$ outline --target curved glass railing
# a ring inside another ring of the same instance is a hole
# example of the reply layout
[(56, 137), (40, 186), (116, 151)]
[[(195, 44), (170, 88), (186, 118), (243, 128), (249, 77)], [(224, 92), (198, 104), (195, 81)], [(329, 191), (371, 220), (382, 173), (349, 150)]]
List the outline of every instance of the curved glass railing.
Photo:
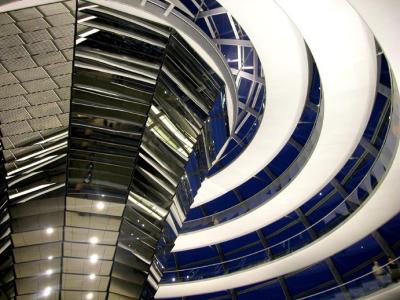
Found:
[(323, 120), (323, 105), (322, 100), (323, 96), (321, 88), (320, 97), (320, 103), (311, 133), (301, 151), (294, 160), (280, 176), (264, 188), (252, 196), (240, 203), (218, 212), (211, 215), (185, 222), (181, 230), (183, 233), (197, 230), (222, 223), (233, 219), (250, 211), (267, 202), (280, 191), (297, 176), (309, 158), (310, 158), (319, 137)]
[[(228, 139), (224, 147), (221, 151), (221, 155), (217, 155), (208, 173), (208, 177), (217, 173), (226, 167), (238, 157), (250, 143), (254, 137), (258, 129), (264, 114), (266, 94), (265, 87), (263, 84), (257, 83), (259, 85), (258, 92), (255, 92), (257, 96), (252, 102), (253, 102), (248, 109), (252, 111), (250, 112), (243, 110), (239, 112), (236, 126), (232, 135)], [(239, 82), (238, 91), (238, 98), (245, 100), (249, 97), (252, 92), (250, 86), (245, 84), (241, 85)], [(239, 71), (239, 73), (245, 70), (243, 69), (247, 62), (251, 57), (252, 52), (256, 50), (252, 49), (251, 50), (246, 57)], [(236, 138), (241, 140), (237, 142)], [(245, 105), (247, 104), (243, 103), (241, 104)]]
[[(305, 229), (287, 239), (263, 249), (251, 253), (240, 257), (211, 264), (197, 266), (176, 270), (164, 270), (163, 274), (162, 283), (181, 281), (188, 281), (217, 276), (241, 270), (252, 267), (261, 263), (270, 261), (289, 254), (315, 241), (312, 237), (316, 232), (319, 238), (328, 233), (354, 213), (373, 192), (385, 175), (391, 164), (398, 145), (398, 139), (392, 125), (397, 123), (398, 116), (393, 117), (389, 121), (389, 126), (383, 147), (379, 151), (377, 158), (368, 172), (350, 194), (326, 215)], [(392, 122), (395, 117), (397, 122)]]
[[(351, 299), (364, 297), (376, 293), (378, 297), (383, 297), (378, 295), (378, 291), (391, 289), (391, 285), (395, 283), (395, 281), (400, 279), (399, 276), (400, 271), (396, 266), (395, 270), (391, 270), (389, 263), (386, 264), (381, 266), (354, 279), (348, 281), (344, 283), (317, 293), (316, 293), (296, 299), (301, 300), (309, 299), (316, 300), (320, 299), (323, 300), (330, 300)], [(392, 260), (392, 264), (396, 264), (400, 260), (400, 256)], [(386, 298), (378, 298), (382, 299)]]

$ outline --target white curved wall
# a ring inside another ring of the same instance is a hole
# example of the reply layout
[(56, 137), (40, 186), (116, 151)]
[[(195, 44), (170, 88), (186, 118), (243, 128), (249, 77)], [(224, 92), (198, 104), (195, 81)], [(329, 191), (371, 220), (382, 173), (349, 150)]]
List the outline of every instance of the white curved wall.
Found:
[(285, 14), (276, 4), (273, 0), (251, 0), (251, 7), (248, 1), (234, 0), (220, 0), (219, 2), (231, 13), (246, 32), (253, 43), (263, 67), (266, 80), (266, 105), (263, 118), (256, 133), (251, 142), (239, 156), (229, 166), (212, 176), (204, 179), (191, 207), (196, 207), (215, 199), (245, 182), (263, 169), (275, 157), (288, 141), (297, 125), (303, 110), (307, 96), (308, 78), (308, 60), (303, 38)]
[[(169, 285), (160, 285), (155, 298), (165, 298), (173, 296), (181, 296), (199, 294), (237, 287), (280, 276), (313, 264), (330, 256), (353, 244), (381, 226), (400, 211), (400, 201), (398, 201), (398, 182), (400, 182), (400, 149), (398, 148), (391, 167), (377, 190), (358, 212), (352, 216), (343, 224), (329, 234), (306, 247), (287, 256), (251, 269), (234, 274), (200, 281)], [(381, 46), (392, 69), (392, 73), (398, 83), (400, 77), (400, 40), (398, 36), (398, 28), (400, 28), (400, 2), (396, 0), (348, 0), (359, 13), (374, 33)], [(400, 102), (399, 93), (396, 89), (392, 101), (394, 114), (400, 115)], [(398, 118), (392, 118), (392, 122), (396, 122), (393, 127), (393, 132), (400, 140), (400, 124)]]
[[(214, 226), (197, 231), (186, 233), (178, 236), (173, 251), (180, 251), (202, 247), (223, 242), (250, 233), (271, 223), (285, 216), (303, 204), (322, 189), (337, 173), (347, 161), (358, 144), (366, 127), (372, 108), (375, 97), (377, 77), (377, 66), (375, 42), (371, 32), (351, 6), (344, 0), (306, 0), (300, 1), (280, 0), (276, 1), (284, 10), (299, 29), (312, 52), (320, 74), (324, 95), (324, 118), (319, 139), (312, 155), (302, 170), (290, 184), (273, 198), (258, 208), (233, 220)], [(259, 7), (250, 5), (246, 4), (257, 12)], [(243, 15), (251, 12), (242, 10)], [(259, 160), (264, 154), (258, 153)], [(292, 89), (289, 85), (285, 89)]]

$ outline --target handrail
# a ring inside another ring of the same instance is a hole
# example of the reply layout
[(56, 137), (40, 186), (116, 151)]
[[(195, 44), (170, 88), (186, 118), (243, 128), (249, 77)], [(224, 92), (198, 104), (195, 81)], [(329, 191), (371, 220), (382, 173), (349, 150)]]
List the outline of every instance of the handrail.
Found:
[[(375, 189), (368, 180), (370, 179), (370, 176), (374, 176), (375, 178), (379, 175), (384, 176), (388, 168), (386, 164), (390, 165), (393, 157), (393, 152), (389, 148), (393, 143), (396, 138), (390, 129), (392, 124), (391, 120), (389, 118), (389, 125), (385, 137), (383, 145), (384, 145), (379, 151), (376, 159), (367, 173), (349, 195), (327, 214), (312, 225), (298, 233), (284, 240), (266, 248), (259, 250), (243, 256), (225, 261), (202, 266), (197, 266), (183, 269), (167, 270), (162, 271), (165, 273), (175, 273), (205, 268), (215, 266), (220, 266), (235, 261), (239, 261), (251, 256), (268, 251), (277, 246), (284, 244), (310, 230), (330, 216), (345, 204), (345, 203), (350, 202), (357, 206), (356, 210), (366, 198), (362, 199), (358, 199), (357, 194), (359, 188), (364, 187), (363, 191), (367, 191), (370, 186), (371, 192)], [(388, 157), (380, 157), (387, 153)], [(324, 232), (325, 235), (330, 230)], [(355, 199), (352, 198), (356, 195)], [(321, 238), (322, 235), (318, 237)]]
[[(323, 112), (323, 91), (321, 87), (320, 98), (320, 104), (318, 107), (317, 115), (310, 134), (302, 150), (282, 174), (260, 191), (242, 202), (223, 210), (210, 215), (185, 222), (181, 230), (182, 233), (189, 232), (194, 229), (198, 230), (206, 226), (210, 226), (223, 223), (232, 219), (232, 216), (239, 216), (242, 214), (237, 212), (243, 207), (247, 206), (246, 213), (256, 208), (260, 205), (265, 203), (273, 198), (266, 199), (274, 188), (279, 187), (284, 188), (286, 183), (290, 182), (297, 175), (299, 170), (304, 166), (305, 162), (309, 159), (310, 155), (309, 155), (313, 150), (319, 135), (322, 125), (323, 116), (321, 115)], [(261, 202), (259, 198), (264, 195), (265, 193), (265, 197)], [(287, 174), (289, 178), (284, 178)], [(254, 202), (255, 206), (250, 204)], [(230, 214), (231, 217), (225, 217)], [(194, 228), (198, 226), (199, 228)]]
[[(307, 296), (299, 298), (297, 299), (300, 300), (309, 299), (309, 298), (320, 295), (325, 293), (336, 289), (354, 282), (358, 280), (374, 273), (376, 271), (371, 271), (369, 272), (364, 274), (354, 279), (348, 281), (344, 283), (340, 284), (336, 286)], [(389, 264), (390, 263), (386, 263), (379, 268), (381, 270), (388, 266)], [(395, 262), (400, 259), (400, 256), (392, 260), (392, 262)]]

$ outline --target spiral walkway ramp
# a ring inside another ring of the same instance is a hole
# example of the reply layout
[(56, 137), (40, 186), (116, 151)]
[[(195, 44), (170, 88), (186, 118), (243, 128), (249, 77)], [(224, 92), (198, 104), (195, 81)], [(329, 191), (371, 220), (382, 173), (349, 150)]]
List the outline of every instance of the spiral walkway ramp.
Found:
[(0, 299), (124, 300), (153, 299), (273, 300), (286, 299), (400, 299), (400, 205), (398, 187), (400, 180), (400, 38), (400, 2), (396, 0), (70, 0), (3, 0), (0, 4)]

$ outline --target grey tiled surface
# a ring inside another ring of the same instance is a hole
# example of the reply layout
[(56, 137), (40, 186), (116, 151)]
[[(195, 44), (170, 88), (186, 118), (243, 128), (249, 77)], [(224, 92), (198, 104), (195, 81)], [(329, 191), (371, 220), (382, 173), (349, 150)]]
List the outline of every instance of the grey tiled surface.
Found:
[(12, 161), (17, 157), (31, 151), (39, 146), (30, 146), (34, 142), (41, 140), (52, 133), (68, 126), (73, 47), (74, 41), (74, 1), (66, 1), (5, 13), (0, 13), (0, 127), (4, 152), (7, 162), (7, 169), (13, 169)]

